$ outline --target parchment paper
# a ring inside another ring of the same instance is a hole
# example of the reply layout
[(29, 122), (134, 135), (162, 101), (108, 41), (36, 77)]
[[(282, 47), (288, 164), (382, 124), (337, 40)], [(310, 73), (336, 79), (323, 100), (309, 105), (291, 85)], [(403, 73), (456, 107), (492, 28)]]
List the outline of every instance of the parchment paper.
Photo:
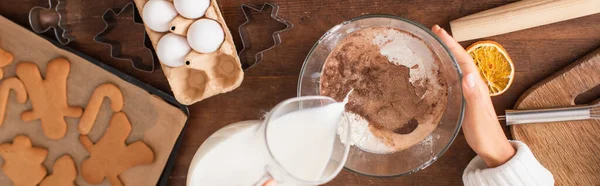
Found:
[[(16, 64), (27, 61), (36, 63), (44, 78), (46, 65), (51, 59), (58, 57), (64, 57), (70, 61), (71, 69), (67, 82), (68, 105), (85, 108), (93, 90), (99, 85), (106, 83), (112, 83), (118, 86), (124, 95), (124, 107), (122, 111), (126, 114), (132, 125), (132, 130), (126, 142), (127, 144), (141, 139), (154, 151), (155, 159), (152, 164), (133, 167), (120, 175), (121, 181), (126, 185), (155, 185), (159, 178), (175, 143), (186, 121), (187, 117), (182, 111), (142, 89), (121, 79), (113, 74), (74, 54), (56, 47), (50, 42), (25, 29), (5, 18), (0, 15), (0, 48), (13, 54), (15, 58), (12, 64), (2, 69), (5, 73), (4, 78), (15, 77)], [(32, 139), (33, 146), (42, 147), (48, 149), (49, 153), (44, 162), (49, 174), (53, 171), (52, 167), (56, 159), (65, 154), (71, 155), (76, 162), (78, 171), (77, 185), (88, 185), (79, 173), (81, 162), (90, 155), (79, 142), (77, 128), (78, 118), (66, 118), (68, 125), (68, 131), (64, 138), (57, 141), (48, 139), (42, 132), (40, 121), (25, 122), (20, 119), (20, 112), (32, 109), (30, 100), (25, 104), (16, 103), (15, 93), (11, 91), (3, 124), (0, 127), (0, 143), (12, 143), (12, 139), (18, 135), (26, 135)], [(90, 139), (95, 143), (103, 134), (113, 113), (109, 107), (109, 101), (105, 99), (94, 126), (89, 134)], [(0, 185), (11, 185), (11, 182), (0, 169)], [(0, 165), (4, 165), (4, 160), (0, 156)], [(106, 179), (101, 185), (110, 185)]]

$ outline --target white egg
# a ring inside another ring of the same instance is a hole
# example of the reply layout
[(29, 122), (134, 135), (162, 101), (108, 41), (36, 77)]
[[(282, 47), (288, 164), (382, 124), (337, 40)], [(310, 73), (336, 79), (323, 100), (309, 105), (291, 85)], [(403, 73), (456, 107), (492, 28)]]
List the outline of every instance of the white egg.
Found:
[(175, 8), (180, 15), (189, 19), (196, 19), (202, 17), (205, 13), (210, 4), (210, 0), (175, 0), (173, 1)]
[(185, 57), (190, 53), (191, 49), (187, 42), (185, 37), (172, 33), (168, 33), (161, 38), (158, 43), (156, 48), (156, 52), (160, 62), (168, 66), (173, 67), (178, 67), (184, 65)]
[(171, 21), (178, 15), (172, 3), (168, 1), (164, 0), (153, 0), (148, 2), (144, 5), (143, 10), (142, 17), (145, 25), (149, 27), (152, 30), (158, 32), (165, 32), (169, 30), (169, 25)]
[(187, 38), (188, 42), (192, 49), (198, 52), (203, 53), (210, 53), (215, 51), (219, 49), (224, 40), (224, 32), (222, 27), (219, 23), (214, 20), (210, 19), (199, 19), (192, 24), (189, 28), (187, 34)]

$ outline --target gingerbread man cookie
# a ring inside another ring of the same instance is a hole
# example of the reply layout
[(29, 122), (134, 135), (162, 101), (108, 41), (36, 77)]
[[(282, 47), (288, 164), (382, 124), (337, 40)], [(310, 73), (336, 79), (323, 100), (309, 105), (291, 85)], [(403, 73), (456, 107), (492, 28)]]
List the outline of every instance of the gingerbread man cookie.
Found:
[(145, 164), (151, 164), (154, 160), (154, 153), (143, 141), (137, 141), (127, 146), (125, 142), (131, 131), (131, 125), (124, 112), (118, 112), (113, 114), (109, 125), (105, 133), (96, 144), (93, 144), (89, 138), (85, 135), (80, 135), (80, 140), (82, 144), (90, 154), (89, 158), (84, 160), (81, 165), (81, 175), (89, 184), (97, 184), (102, 183), (105, 176), (113, 186), (119, 186), (123, 185), (118, 175), (134, 166)]
[(111, 108), (113, 112), (119, 112), (123, 107), (124, 102), (122, 93), (118, 87), (112, 84), (104, 84), (97, 87), (92, 94), (89, 101), (87, 106), (84, 111), (80, 119), (78, 127), (80, 133), (84, 135), (88, 134), (93, 126), (102, 103), (105, 96), (111, 100)]
[[(12, 63), (12, 62), (14, 58), (12, 54), (8, 52), (7, 52), (0, 48), (0, 68), (4, 67)], [(1, 68), (0, 70), (0, 78), (2, 78), (4, 73), (3, 72)]]
[(45, 178), (40, 184), (40, 186), (75, 186), (74, 182), (77, 176), (76, 166), (72, 158), (68, 155), (64, 155), (58, 159), (57, 159), (53, 167), (53, 173)]
[(33, 107), (32, 111), (26, 111), (21, 114), (21, 119), (26, 122), (38, 119), (42, 120), (41, 121), (43, 131), (48, 138), (55, 140), (61, 139), (65, 134), (67, 130), (67, 124), (63, 117), (80, 117), (82, 113), (82, 108), (67, 105), (67, 79), (70, 69), (70, 64), (65, 58), (55, 58), (48, 63), (46, 73), (46, 78), (43, 80), (36, 64), (28, 62), (22, 62), (17, 65), (16, 73), (23, 83), (27, 91)]
[(0, 84), (0, 126), (1, 126), (4, 120), (8, 99), (8, 98), (10, 94), (10, 90), (13, 90), (16, 94), (18, 103), (24, 104), (27, 100), (27, 93), (24, 86), (21, 81), (17, 78), (15, 77), (11, 77), (1, 81)]
[(43, 148), (32, 147), (31, 140), (26, 136), (16, 136), (14, 139), (12, 144), (0, 144), (0, 156), (3, 156), (5, 162), (2, 166), (2, 170), (13, 183), (14, 186), (36, 186), (46, 175), (46, 170), (42, 163), (49, 152)]

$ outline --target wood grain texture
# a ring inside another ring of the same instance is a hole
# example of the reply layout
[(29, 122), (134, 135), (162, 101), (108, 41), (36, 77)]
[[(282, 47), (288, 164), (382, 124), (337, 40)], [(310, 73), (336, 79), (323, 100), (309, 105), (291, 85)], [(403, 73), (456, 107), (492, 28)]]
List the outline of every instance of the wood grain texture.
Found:
[[(600, 175), (596, 174), (600, 171), (600, 156), (600, 134), (600, 120), (588, 120), (584, 121), (558, 122), (541, 124), (511, 125), (511, 131), (514, 138), (528, 144), (540, 162), (553, 173), (557, 185), (596, 185), (600, 183)], [(573, 106), (576, 97), (600, 84), (600, 48), (538, 83), (525, 92), (515, 105), (515, 109), (528, 109)]]
[(594, 14), (600, 12), (600, 1), (594, 0), (525, 0), (517, 2), (481, 12), (454, 20), (450, 22), (451, 29), (454, 36), (457, 41), (463, 41), (492, 36), (521, 30), (534, 27)]
[[(449, 31), (449, 21), (489, 9), (516, 2), (518, 0), (481, 0), (477, 1), (463, 0), (409, 0), (403, 1), (387, 0), (274, 0), (270, 2), (280, 5), (279, 16), (294, 24), (293, 28), (281, 34), (282, 44), (276, 48), (264, 53), (264, 60), (259, 64), (246, 71), (244, 81), (239, 88), (229, 93), (221, 94), (190, 106), (191, 117), (184, 135), (183, 147), (179, 150), (174, 171), (170, 178), (170, 185), (185, 185), (189, 165), (196, 150), (209, 135), (225, 125), (235, 122), (260, 118), (271, 108), (281, 101), (295, 96), (298, 77), (304, 59), (314, 43), (328, 30), (333, 26), (356, 16), (367, 14), (389, 14), (401, 16), (421, 23), (428, 27), (438, 24)], [(553, 24), (486, 38), (501, 43), (513, 59), (515, 67), (515, 79), (511, 87), (503, 94), (492, 98), (497, 114), (502, 115), (505, 109), (511, 108), (523, 92), (531, 86), (600, 46), (600, 15), (596, 14)], [(101, 17), (107, 8), (121, 8), (130, 1), (126, 0), (79, 1), (67, 0), (68, 24), (75, 39), (69, 46), (83, 52), (167, 92), (171, 90), (161, 70), (149, 73), (134, 70), (127, 61), (121, 61), (110, 58), (108, 47), (93, 42), (92, 37), (103, 28)], [(443, 156), (429, 167), (412, 175), (394, 178), (374, 178), (361, 175), (345, 170), (328, 185), (342, 186), (405, 185), (462, 185), (461, 175), (465, 167), (476, 154), (468, 147), (462, 132)], [(219, 4), (225, 20), (232, 33), (237, 48), (242, 49), (237, 29), (245, 20), (240, 5), (244, 3), (262, 3), (262, 0), (219, 0)], [(47, 0), (24, 0), (22, 1), (0, 1), (0, 14), (28, 28), (27, 13), (34, 6), (47, 6)], [(122, 34), (133, 36), (144, 30), (130, 29)], [(465, 48), (473, 42), (463, 42)], [(506, 134), (510, 136), (508, 128), (504, 127)], [(142, 42), (134, 39), (130, 42)]]

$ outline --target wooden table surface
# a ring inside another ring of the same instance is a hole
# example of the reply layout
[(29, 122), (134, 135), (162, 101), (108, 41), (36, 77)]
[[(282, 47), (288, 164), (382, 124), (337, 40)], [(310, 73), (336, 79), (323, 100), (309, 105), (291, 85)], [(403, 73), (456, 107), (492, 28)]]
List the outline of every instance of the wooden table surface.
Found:
[[(191, 116), (186, 130), (182, 147), (178, 153), (175, 169), (170, 178), (170, 185), (185, 185), (188, 167), (196, 150), (209, 135), (224, 126), (234, 122), (261, 118), (269, 109), (282, 100), (296, 96), (296, 87), (300, 70), (307, 53), (320, 36), (333, 26), (351, 18), (366, 14), (388, 14), (397, 15), (417, 21), (428, 27), (438, 24), (449, 30), (448, 22), (460, 17), (513, 2), (515, 0), (482, 0), (478, 1), (458, 0), (433, 1), (429, 0), (409, 0), (405, 1), (387, 0), (341, 0), (272, 0), (280, 6), (279, 15), (295, 25), (292, 29), (281, 34), (282, 45), (264, 54), (264, 61), (246, 71), (244, 82), (240, 87), (232, 92), (216, 96), (190, 106)], [(580, 57), (600, 46), (600, 14), (489, 38), (502, 44), (507, 50), (514, 61), (516, 72), (514, 83), (505, 94), (493, 98), (497, 113), (502, 114), (504, 109), (511, 108), (520, 95), (529, 87)], [(134, 76), (162, 90), (169, 92), (169, 87), (160, 69), (150, 73), (134, 70), (127, 61), (111, 59), (108, 46), (93, 42), (92, 37), (103, 29), (102, 15), (106, 9), (123, 7), (129, 0), (106, 0), (100, 1), (66, 0), (67, 26), (75, 40), (69, 46)], [(468, 146), (461, 132), (448, 151), (436, 162), (424, 170), (408, 176), (392, 178), (374, 178), (361, 175), (345, 170), (328, 185), (462, 185), (461, 177), (463, 170), (475, 154)], [(47, 6), (47, 0), (32, 0), (6, 1), (0, 2), (0, 14), (29, 29), (28, 12), (33, 6)], [(241, 3), (261, 3), (262, 1), (251, 0), (245, 1), (221, 0), (220, 6), (230, 30), (237, 36), (237, 27), (245, 21), (240, 7)], [(142, 49), (143, 29), (132, 23), (115, 32), (123, 37), (123, 48), (134, 51)], [(474, 41), (460, 43), (466, 46)], [(235, 37), (237, 44), (239, 48), (239, 37)]]

